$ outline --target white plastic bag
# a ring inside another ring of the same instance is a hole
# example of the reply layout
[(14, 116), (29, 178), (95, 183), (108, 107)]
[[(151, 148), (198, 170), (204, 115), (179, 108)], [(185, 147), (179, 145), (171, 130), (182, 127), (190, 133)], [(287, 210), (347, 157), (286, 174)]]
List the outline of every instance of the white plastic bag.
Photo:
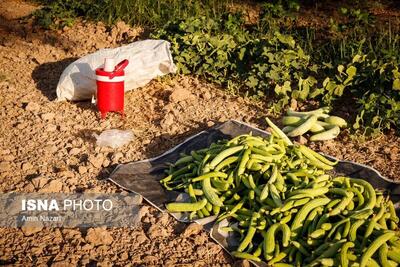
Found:
[(103, 49), (83, 57), (70, 64), (63, 72), (57, 86), (57, 96), (58, 100), (71, 100), (73, 101), (91, 99), (96, 92), (96, 80), (95, 69), (102, 66), (105, 58), (114, 58), (116, 63), (128, 58), (129, 63), (125, 70), (125, 91), (127, 91), (143, 86), (155, 77), (164, 75), (170, 73), (174, 73), (176, 70), (170, 51), (170, 43), (163, 40), (145, 40), (143, 41), (138, 41), (128, 45), (112, 49)]
[(113, 148), (117, 148), (127, 144), (133, 140), (134, 136), (133, 132), (131, 130), (127, 130), (109, 129), (111, 130), (106, 130), (101, 133), (100, 135), (94, 134), (93, 134), (96, 139), (97, 139), (96, 144), (96, 145), (101, 146), (108, 146)]

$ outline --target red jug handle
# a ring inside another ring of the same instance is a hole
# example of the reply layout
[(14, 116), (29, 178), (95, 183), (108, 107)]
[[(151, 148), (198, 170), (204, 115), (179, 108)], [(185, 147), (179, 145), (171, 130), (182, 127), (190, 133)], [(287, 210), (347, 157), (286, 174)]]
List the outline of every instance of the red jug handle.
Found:
[(129, 63), (130, 62), (126, 59), (124, 60), (123, 60), (115, 66), (114, 71), (110, 74), (109, 78), (112, 79), (114, 76), (115, 78), (115, 74), (120, 71), (126, 68), (126, 67)]

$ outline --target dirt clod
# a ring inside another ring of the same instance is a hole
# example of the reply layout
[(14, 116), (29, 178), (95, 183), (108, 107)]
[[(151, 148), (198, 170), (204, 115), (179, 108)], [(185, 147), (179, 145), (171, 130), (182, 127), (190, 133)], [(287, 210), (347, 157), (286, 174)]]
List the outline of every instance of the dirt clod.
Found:
[(155, 224), (151, 226), (150, 227), (147, 232), (147, 236), (152, 240), (154, 239), (166, 237), (169, 235), (165, 228), (161, 225)]
[(48, 193), (61, 192), (63, 187), (63, 183), (59, 180), (52, 180), (40, 189), (40, 192), (44, 193)]
[(43, 230), (43, 226), (41, 222), (33, 222), (27, 221), (26, 223), (25, 221), (21, 228), (21, 230), (25, 236), (30, 236)]
[(40, 109), (40, 105), (34, 102), (30, 102), (26, 105), (25, 110), (30, 111), (38, 111)]
[(179, 87), (173, 91), (169, 97), (169, 100), (172, 102), (177, 102), (194, 99), (196, 97), (190, 91), (181, 87)]
[(202, 225), (201, 225), (197, 223), (190, 223), (182, 233), (182, 237), (187, 237), (198, 234), (203, 228)]
[(46, 184), (48, 183), (49, 179), (45, 177), (41, 176), (37, 177), (36, 177), (31, 180), (31, 182), (36, 189), (40, 189), (41, 188)]
[(110, 245), (114, 240), (110, 233), (105, 229), (101, 228), (90, 228), (87, 233), (87, 234), (85, 238), (86, 241), (94, 246), (106, 245)]
[(42, 120), (47, 121), (48, 121), (52, 120), (55, 116), (55, 114), (53, 113), (45, 113), (41, 115)]

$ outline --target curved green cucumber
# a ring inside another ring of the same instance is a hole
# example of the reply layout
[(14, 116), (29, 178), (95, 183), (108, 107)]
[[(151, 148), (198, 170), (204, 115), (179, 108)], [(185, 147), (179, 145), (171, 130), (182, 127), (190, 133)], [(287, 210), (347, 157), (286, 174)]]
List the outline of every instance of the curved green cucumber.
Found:
[(333, 166), (327, 164), (316, 158), (304, 145), (300, 145), (298, 148), (301, 153), (310, 160), (310, 164), (318, 168), (320, 168), (324, 170), (332, 170), (333, 168)]
[(327, 211), (333, 210), (331, 209), (343, 200), (339, 199), (334, 199), (329, 203), (327, 203), (329, 204), (325, 207)]
[(388, 258), (389, 258), (399, 264), (400, 264), (400, 250), (389, 250), (387, 254)]
[(270, 195), (273, 201), (277, 207), (281, 207), (282, 205), (282, 203), (279, 193), (274, 184), (268, 184), (269, 190)]
[(355, 219), (366, 219), (371, 215), (373, 214), (373, 210), (371, 209), (361, 209), (363, 210), (358, 210), (353, 212), (350, 216), (350, 218)]
[(354, 195), (353, 193), (349, 191), (350, 192), (346, 192), (346, 195), (336, 207), (329, 212), (330, 217), (331, 216), (335, 216), (341, 213), (349, 204), (351, 202)]
[(291, 212), (290, 214), (289, 214), (281, 219), (279, 222), (279, 223), (286, 224), (291, 220), (292, 216)]
[(392, 267), (392, 266), (389, 262), (387, 256), (388, 251), (388, 247), (386, 243), (379, 248), (379, 260), (382, 266), (385, 267)]
[(356, 194), (357, 200), (357, 208), (354, 210), (359, 210), (362, 206), (363, 205), (365, 200), (364, 201), (364, 196), (362, 194), (358, 189), (354, 188), (349, 188), (348, 190)]
[(350, 218), (345, 218), (340, 221), (336, 223), (335, 224), (330, 231), (327, 236), (327, 239), (331, 237), (336, 231), (339, 227), (340, 226), (350, 221)]
[(379, 248), (388, 241), (395, 236), (395, 232), (386, 232), (381, 235), (373, 241), (363, 254), (361, 258), (360, 267), (364, 267), (367, 265), (368, 261)]
[(332, 228), (332, 224), (330, 223), (324, 223), (321, 225), (321, 229), (325, 230), (326, 231), (333, 229)]
[(208, 201), (212, 204), (216, 206), (222, 207), (223, 206), (223, 202), (219, 199), (218, 195), (215, 192), (213, 187), (212, 189), (210, 178), (206, 178), (202, 180), (202, 186), (204, 194)]
[(228, 177), (228, 175), (226, 173), (222, 172), (214, 171), (216, 172), (210, 172), (194, 178), (190, 180), (193, 182), (196, 182), (201, 181), (205, 179), (215, 177), (224, 178), (224, 179)]
[(348, 267), (349, 265), (349, 260), (347, 254), (347, 250), (348, 252), (349, 248), (354, 248), (354, 243), (352, 242), (346, 242), (342, 247), (341, 251), (340, 252), (340, 263), (342, 267)]
[(399, 218), (396, 213), (393, 202), (390, 199), (387, 204), (388, 204), (389, 212), (391, 216), (390, 218), (396, 223), (399, 223)]
[(355, 242), (357, 239), (357, 231), (359, 227), (365, 223), (365, 220), (359, 220), (357, 221), (350, 226), (350, 233), (349, 231), (350, 236), (350, 238), (349, 236), (350, 241)]
[(310, 198), (301, 198), (303, 199), (296, 200), (293, 205), (293, 207), (297, 207), (302, 206), (309, 202), (310, 200)]
[(327, 123), (332, 124), (330, 125), (335, 125), (341, 128), (342, 128), (347, 126), (347, 122), (342, 118), (337, 116), (330, 116), (326, 118), (323, 120)]
[(244, 146), (242, 145), (238, 145), (240, 146), (234, 146), (222, 151), (211, 161), (209, 165), (211, 169), (215, 169), (216, 166), (222, 161), (226, 158), (235, 154), (244, 149)]
[(326, 233), (326, 231), (322, 229), (318, 229), (314, 231), (309, 235), (311, 238), (318, 239), (324, 237)]
[(283, 251), (278, 254), (267, 263), (271, 266), (275, 266), (275, 264), (281, 261), (287, 256), (288, 256), (289, 252), (292, 249), (290, 248), (285, 248)]
[(370, 183), (362, 179), (351, 178), (350, 181), (354, 183), (360, 184), (360, 185), (364, 186), (366, 193), (367, 191), (368, 196), (368, 200), (365, 204), (364, 209), (373, 209), (376, 203), (376, 195), (375, 190)]
[(191, 156), (186, 156), (184, 157), (183, 157), (177, 160), (174, 164), (176, 166), (183, 164), (185, 164), (189, 163), (193, 161), (193, 157)]
[(261, 259), (260, 258), (249, 253), (237, 251), (233, 251), (232, 254), (235, 257), (239, 258), (253, 261), (257, 262), (261, 262)]
[(329, 245), (329, 247), (318, 257), (319, 259), (324, 258), (330, 258), (336, 255), (338, 251), (343, 245), (346, 241), (347, 240), (343, 239)]
[[(300, 251), (303, 255), (308, 256), (310, 256), (310, 252), (305, 248), (301, 242), (295, 241), (291, 241), (291, 244)], [(301, 241), (301, 239), (298, 240)]]
[(343, 238), (347, 238), (348, 235), (350, 231), (351, 223), (350, 221), (347, 221), (344, 226), (343, 230), (342, 235)]
[(316, 189), (313, 188), (309, 189), (300, 189), (290, 192), (285, 196), (289, 198), (292, 196), (300, 194), (304, 194), (310, 196), (310, 197), (314, 197), (326, 194), (330, 190), (327, 188), (318, 188)]
[(310, 139), (310, 141), (324, 141), (333, 139), (337, 137), (340, 133), (340, 128), (337, 126), (335, 126), (330, 129), (324, 131), (311, 136)]
[(282, 132), (286, 134), (289, 132), (290, 132), (296, 128), (295, 126), (286, 126), (282, 128)]
[(302, 117), (296, 116), (284, 116), (282, 119), (282, 124), (285, 126), (297, 126), (301, 124), (304, 121)]
[(247, 232), (245, 237), (242, 241), (237, 249), (237, 251), (242, 252), (246, 249), (252, 240), (255, 234), (257, 229), (250, 224), (250, 225)]
[(237, 156), (232, 156), (227, 158), (226, 158), (217, 165), (214, 170), (217, 171), (219, 171), (225, 167), (230, 165), (238, 161), (239, 157)]
[(306, 151), (310, 154), (314, 156), (315, 158), (328, 165), (333, 166), (337, 164), (339, 162), (337, 161), (333, 162), (329, 160), (325, 157), (322, 155), (311, 149), (306, 146), (303, 146), (304, 151)]
[(166, 204), (166, 209), (171, 212), (189, 212), (196, 211), (200, 210), (205, 207), (207, 203), (207, 199), (203, 198), (203, 199), (197, 202), (193, 203), (182, 203), (178, 202), (170, 203)]
[(318, 117), (314, 115), (310, 115), (301, 125), (298, 126), (287, 134), (287, 136), (292, 137), (294, 137), (302, 135), (309, 131), (311, 127), (315, 124), (318, 118)]
[(271, 176), (269, 178), (267, 183), (270, 184), (276, 183), (274, 182), (277, 180), (278, 174), (278, 169), (277, 165), (273, 165)]
[(301, 228), (303, 224), (303, 223), (310, 211), (320, 206), (324, 206), (330, 202), (330, 198), (318, 198), (312, 200), (302, 207), (296, 215), (292, 223), (291, 227), (291, 231), (292, 231), (294, 236), (296, 236)]
[(310, 132), (315, 133), (319, 133), (324, 131), (325, 129), (324, 127), (317, 123), (316, 123), (310, 128)]
[(285, 143), (287, 145), (293, 145), (292, 141), (273, 123), (272, 122), (269, 118), (265, 118), (265, 119), (267, 123), (272, 129), (278, 137), (282, 139)]
[(239, 176), (245, 172), (246, 166), (247, 163), (250, 157), (251, 150), (248, 147), (244, 152), (240, 161), (237, 172), (237, 176), (238, 174)]
[(264, 242), (267, 242), (264, 246), (264, 250), (267, 255), (269, 255), (274, 252), (275, 246), (272, 244), (275, 244), (275, 239), (276, 231), (281, 231), (282, 233), (282, 243), (283, 247), (287, 247), (289, 244), (291, 232), (289, 226), (286, 224), (276, 223), (269, 227), (269, 228), (265, 235)]
[(269, 192), (269, 189), (268, 184), (265, 184), (262, 190), (260, 195), (260, 199), (261, 201), (265, 200), (268, 196)]
[(318, 115), (325, 114), (329, 112), (329, 107), (322, 107), (315, 110), (307, 111), (295, 111), (291, 109), (288, 109), (287, 114), (287, 115), (292, 116), (297, 116), (302, 117), (310, 115)]

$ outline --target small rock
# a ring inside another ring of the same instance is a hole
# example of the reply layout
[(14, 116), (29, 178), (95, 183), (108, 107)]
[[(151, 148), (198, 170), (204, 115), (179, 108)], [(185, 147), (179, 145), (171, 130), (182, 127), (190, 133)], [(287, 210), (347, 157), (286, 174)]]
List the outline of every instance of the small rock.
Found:
[(73, 148), (69, 151), (69, 155), (73, 156), (77, 155), (82, 151), (78, 148)]
[(51, 265), (51, 267), (58, 267), (71, 266), (71, 263), (67, 260), (62, 260), (54, 262)]
[(136, 238), (136, 242), (134, 242), (138, 245), (140, 245), (147, 241), (148, 241), (148, 239), (144, 233), (139, 234)]
[(17, 129), (21, 130), (27, 127), (28, 126), (24, 123), (18, 123), (16, 126)]
[(5, 150), (0, 150), (0, 154), (3, 155), (9, 154), (12, 152), (8, 149), (3, 149)]
[(6, 161), (12, 161), (16, 158), (12, 155), (5, 155), (4, 157), (3, 155), (3, 160)]
[(159, 218), (157, 222), (157, 223), (162, 225), (165, 226), (168, 224), (169, 217), (168, 213), (161, 213)]
[(59, 180), (51, 180), (50, 182), (43, 187), (40, 191), (41, 192), (49, 192), (47, 193), (54, 192), (60, 192), (62, 191), (63, 183)]
[(33, 192), (35, 188), (33, 184), (29, 183), (24, 186), (24, 191), (27, 192)]
[(173, 117), (172, 113), (168, 113), (162, 121), (161, 120), (160, 126), (164, 129), (170, 127), (174, 122), (174, 115)]
[(123, 154), (120, 152), (115, 153), (112, 157), (112, 161), (115, 163), (119, 161), (119, 159), (123, 158)]
[(112, 236), (111, 235), (106, 229), (102, 228), (90, 228), (87, 233), (85, 240), (89, 243), (95, 246), (104, 245), (109, 245), (114, 241)]
[(40, 222), (33, 222), (27, 221), (22, 225), (21, 229), (25, 236), (30, 236), (36, 233), (41, 231), (43, 228), (43, 224)]
[(40, 109), (40, 105), (34, 102), (30, 102), (26, 105), (25, 110), (30, 111), (38, 111)]
[(93, 245), (89, 244), (85, 244), (84, 247), (83, 245), (81, 249), (84, 250), (89, 250), (93, 249)]
[(52, 124), (48, 124), (50, 125), (47, 125), (46, 130), (48, 132), (53, 132), (57, 130), (57, 126)]
[(238, 260), (234, 262), (233, 267), (250, 267), (250, 265), (249, 261), (245, 260)]
[(50, 179), (42, 176), (38, 176), (40, 177), (33, 178), (31, 181), (31, 182), (36, 189), (40, 189), (41, 188), (46, 184), (47, 184), (49, 180)]
[(202, 225), (201, 225), (197, 223), (190, 223), (182, 233), (181, 236), (183, 237), (187, 237), (198, 234), (202, 229), (203, 228)]
[(174, 90), (169, 97), (169, 100), (172, 102), (177, 102), (194, 99), (195, 97), (190, 91), (183, 88), (178, 88)]
[(2, 172), (6, 172), (11, 170), (11, 166), (10, 162), (0, 162), (0, 173)]
[(147, 214), (148, 216), (150, 212), (150, 208), (151, 207), (144, 205), (139, 209), (139, 213), (138, 215), (141, 220), (142, 218), (147, 216)]
[(208, 121), (207, 124), (208, 127), (211, 127), (215, 125), (216, 124), (212, 121)]
[(110, 160), (106, 159), (104, 159), (102, 166), (106, 168), (107, 167), (110, 165)]
[(53, 120), (53, 119), (55, 116), (55, 114), (53, 113), (45, 113), (41, 115), (42, 120), (47, 121)]
[(37, 256), (43, 253), (43, 251), (45, 247), (43, 244), (42, 246), (40, 246), (32, 247), (31, 252), (33, 255)]
[(202, 95), (201, 93), (201, 97), (205, 100), (210, 100), (212, 98), (212, 94), (208, 91), (204, 92)]
[(302, 135), (297, 137), (297, 142), (300, 144), (307, 144), (308, 140), (303, 136)]
[(154, 224), (148, 229), (147, 234), (150, 239), (155, 239), (161, 237), (167, 237), (169, 235), (165, 227), (161, 227), (155, 224)]
[(78, 169), (79, 174), (83, 174), (87, 172), (87, 168), (84, 166), (79, 166)]
[(33, 167), (33, 165), (31, 163), (27, 162), (25, 163), (23, 163), (21, 169), (22, 167), (22, 171), (26, 171), (32, 169)]
[(99, 154), (95, 157), (91, 157), (90, 156), (89, 161), (94, 167), (99, 168), (101, 167), (104, 161), (104, 158), (102, 154)]
[(129, 257), (128, 253), (126, 252), (124, 252), (120, 254), (119, 257), (120, 260), (123, 261), (127, 260)]

